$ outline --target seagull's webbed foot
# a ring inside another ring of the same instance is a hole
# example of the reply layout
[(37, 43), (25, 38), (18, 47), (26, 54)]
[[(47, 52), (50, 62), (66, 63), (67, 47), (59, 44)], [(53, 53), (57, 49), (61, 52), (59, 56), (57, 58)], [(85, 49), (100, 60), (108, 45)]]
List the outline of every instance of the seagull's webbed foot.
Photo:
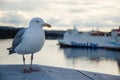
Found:
[(31, 71), (27, 69), (25, 69), (24, 68), (23, 73), (31, 73)]
[(39, 69), (34, 69), (30, 67), (30, 71), (33, 72), (37, 72), (41, 70)]

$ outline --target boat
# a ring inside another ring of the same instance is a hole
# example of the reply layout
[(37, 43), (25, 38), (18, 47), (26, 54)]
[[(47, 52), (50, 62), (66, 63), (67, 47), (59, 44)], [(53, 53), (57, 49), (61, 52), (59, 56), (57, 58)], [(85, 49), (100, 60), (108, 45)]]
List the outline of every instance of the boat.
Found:
[(67, 30), (64, 34), (63, 39), (58, 40), (60, 46), (75, 47), (90, 48), (102, 48), (111, 49), (115, 49), (120, 50), (120, 27), (117, 29), (113, 29), (109, 32), (104, 32), (97, 30), (96, 31), (94, 30), (86, 32), (82, 32), (78, 31), (74, 26), (74, 29), (70, 30)]

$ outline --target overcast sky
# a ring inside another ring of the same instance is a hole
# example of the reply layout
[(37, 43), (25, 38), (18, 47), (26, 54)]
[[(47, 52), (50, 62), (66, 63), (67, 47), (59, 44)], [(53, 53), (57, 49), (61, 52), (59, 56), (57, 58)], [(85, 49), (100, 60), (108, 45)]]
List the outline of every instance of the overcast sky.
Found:
[(93, 28), (107, 28), (105, 29), (117, 28), (120, 24), (120, 0), (0, 0), (0, 25), (7, 25), (19, 27), (27, 27), (29, 22), (31, 18), (35, 17), (39, 17), (43, 18), (46, 22), (50, 23), (53, 27), (60, 28), (58, 29), (65, 27), (63, 28), (73, 27), (73, 25), (77, 26), (77, 27), (82, 29)]

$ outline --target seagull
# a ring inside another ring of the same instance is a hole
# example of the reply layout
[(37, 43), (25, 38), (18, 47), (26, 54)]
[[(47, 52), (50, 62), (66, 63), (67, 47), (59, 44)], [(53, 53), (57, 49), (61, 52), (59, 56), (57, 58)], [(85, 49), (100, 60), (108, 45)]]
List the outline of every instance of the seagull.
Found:
[[(35, 53), (41, 50), (44, 44), (45, 40), (45, 33), (43, 29), (42, 29), (44, 26), (49, 27), (51, 27), (51, 25), (47, 23), (45, 23), (43, 19), (38, 17), (36, 17), (32, 19), (31, 20), (29, 24), (29, 27), (27, 28), (22, 29), (19, 31), (18, 32), (15, 36), (12, 43), (12, 47), (6, 49), (9, 50), (9, 54), (17, 53), (23, 56), (23, 62), (24, 66), (23, 73), (27, 73), (39, 71), (41, 70), (36, 70), (32, 68), (33, 58), (34, 53)], [(31, 61), (29, 69), (26, 68), (25, 61), (25, 55), (27, 54), (31, 54)]]

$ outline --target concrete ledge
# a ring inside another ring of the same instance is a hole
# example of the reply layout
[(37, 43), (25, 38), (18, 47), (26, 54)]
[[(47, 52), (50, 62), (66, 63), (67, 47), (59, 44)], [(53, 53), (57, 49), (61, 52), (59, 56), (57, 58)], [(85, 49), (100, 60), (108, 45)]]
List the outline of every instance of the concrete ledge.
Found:
[[(60, 68), (47, 66), (39, 65), (35, 65), (32, 67), (37, 68), (41, 69), (42, 70), (38, 72), (26, 73), (22, 73), (23, 66), (21, 65), (0, 65), (0, 80), (120, 80), (120, 76), (110, 75), (97, 73), (84, 71), (76, 70), (72, 69)], [(29, 66), (28, 64), (27, 67)]]

